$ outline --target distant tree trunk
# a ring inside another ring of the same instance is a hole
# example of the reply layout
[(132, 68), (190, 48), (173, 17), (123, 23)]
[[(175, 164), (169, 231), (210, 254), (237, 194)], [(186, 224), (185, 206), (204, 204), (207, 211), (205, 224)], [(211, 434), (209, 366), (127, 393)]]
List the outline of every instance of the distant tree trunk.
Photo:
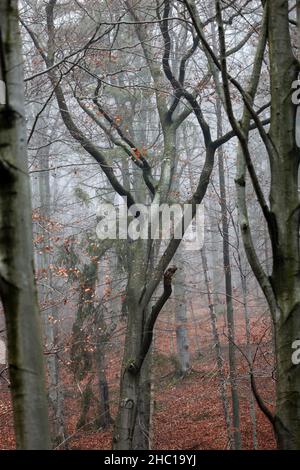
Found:
[[(196, 349), (197, 356), (198, 358), (201, 357), (202, 353), (201, 352), (201, 346), (199, 338), (201, 336), (201, 332), (200, 330), (200, 334), (198, 330), (199, 324), (197, 327), (197, 320), (195, 315), (194, 308), (192, 300), (189, 303), (191, 311), (191, 315), (194, 326), (195, 337)], [(200, 328), (201, 330), (201, 327)]]
[(0, 3), (0, 65), (4, 82), (6, 86), (6, 104), (0, 106), (0, 280), (0, 293), (4, 308), (6, 320), (8, 347), (8, 357), (12, 394), (16, 440), (17, 449), (48, 449), (50, 445), (47, 410), (40, 322), (33, 269), (32, 229), (31, 220), (31, 201), (27, 163), (25, 120), (23, 90), (22, 56), (18, 18), (18, 2), (14, 0), (5, 0)]
[[(229, 354), (229, 367), (232, 402), (232, 407), (234, 434), (234, 445), (236, 450), (241, 449), (240, 416), (239, 415), (239, 401), (237, 383), (236, 360), (234, 322), (234, 315), (232, 297), (232, 282), (230, 258), (229, 231), (229, 223), (227, 211), (227, 205), (225, 179), (224, 164), (224, 153), (221, 146), (218, 150), (218, 166), (219, 174), (220, 196), (220, 202), (222, 218), (223, 255), (223, 262), (225, 278), (226, 304)], [(217, 115), (218, 137), (222, 136), (222, 113), (221, 102), (219, 98), (217, 98)]]
[[(116, 260), (115, 256), (109, 256), (109, 262), (102, 258), (103, 262), (99, 263), (97, 280), (99, 285), (98, 295), (102, 301), (96, 308), (95, 315), (95, 319), (96, 335), (95, 333), (96, 347), (95, 360), (98, 377), (99, 395), (99, 416), (97, 423), (101, 428), (106, 429), (112, 424), (113, 420), (110, 411), (110, 403), (109, 386), (106, 371), (106, 352), (113, 333), (117, 325), (118, 319), (118, 308), (116, 296), (118, 280), (116, 280), (116, 274), (114, 271)], [(103, 299), (108, 301), (109, 307), (110, 324), (108, 325), (104, 317), (106, 309), (102, 304)], [(105, 294), (108, 287), (109, 289), (109, 294)], [(102, 260), (99, 257), (99, 262)]]
[[(97, 277), (97, 258), (92, 261), (84, 265), (80, 277), (80, 286), (78, 300), (78, 307), (72, 329), (72, 343), (70, 352), (70, 356), (72, 363), (72, 367), (75, 379), (78, 384), (91, 373), (93, 362), (93, 354), (89, 346), (87, 337), (92, 332), (85, 328), (86, 322), (90, 319), (94, 317), (95, 313), (94, 299), (95, 293), (95, 288)], [(87, 417), (93, 398), (93, 393), (91, 383), (93, 379), (90, 375), (81, 394), (81, 407), (80, 416), (76, 426), (78, 430), (87, 423)]]
[[(248, 298), (247, 300), (248, 293), (246, 277), (243, 271), (241, 266), (240, 270), (242, 290), (243, 296), (243, 303), (245, 320), (246, 334), (246, 352), (249, 363), (252, 363), (251, 338), (251, 328), (248, 307)], [(258, 445), (257, 438), (257, 429), (256, 420), (255, 405), (253, 393), (250, 388), (249, 398), (250, 414), (252, 426), (252, 430), (253, 446), (256, 450)], [(251, 387), (251, 377), (249, 377), (249, 382)]]
[[(237, 243), (237, 262), (240, 275), (243, 300), (243, 306), (245, 322), (246, 338), (246, 354), (249, 364), (252, 364), (251, 337), (251, 327), (249, 315), (248, 304), (248, 290), (246, 274), (239, 242), (240, 238), (238, 227), (237, 228), (235, 224), (236, 231)], [(249, 373), (249, 384), (250, 388), (249, 395), (249, 402), (251, 422), (252, 426), (252, 430), (253, 448), (256, 449), (258, 448), (257, 435), (257, 424), (255, 408), (255, 401), (251, 385), (251, 370)]]
[(222, 238), (218, 228), (220, 215), (217, 204), (217, 195), (211, 192), (207, 199), (207, 214), (208, 212), (207, 223), (210, 237), (209, 238), (209, 244), (206, 248), (209, 268), (211, 272), (213, 303), (214, 301), (214, 308), (217, 316), (224, 313), (224, 306), (222, 300), (225, 298), (219, 294), (224, 291), (224, 272), (222, 268), (222, 251), (219, 249), (222, 245)]
[[(107, 327), (104, 318), (104, 311), (101, 304), (97, 306), (95, 313), (95, 326), (96, 330), (95, 339), (96, 343), (95, 360), (98, 378), (99, 396), (99, 416), (97, 420), (97, 425), (104, 429), (108, 428), (112, 423), (112, 418), (110, 413), (109, 388), (106, 372), (106, 348), (111, 335), (107, 331)], [(104, 279), (102, 278), (100, 284), (102, 284), (101, 294), (101, 298), (103, 298)], [(115, 315), (113, 311), (111, 315)], [(115, 328), (112, 325), (112, 330)]]
[(178, 252), (176, 253), (174, 260), (179, 269), (176, 274), (174, 281), (175, 307), (176, 336), (178, 367), (178, 374), (181, 376), (185, 376), (190, 368), (189, 341), (187, 327), (187, 310), (185, 290), (185, 276), (183, 259), (180, 253), (180, 247)]
[(52, 426), (52, 438), (54, 447), (65, 439), (64, 418), (63, 414), (64, 408), (64, 397), (62, 387), (59, 378), (59, 362), (56, 350), (58, 346), (58, 311), (53, 294), (53, 286), (52, 273), (50, 268), (51, 260), (51, 238), (49, 232), (49, 222), (51, 218), (51, 198), (49, 172), (49, 158), (50, 146), (44, 146), (45, 135), (42, 130), (47, 128), (46, 122), (40, 118), (41, 121), (39, 138), (37, 140), (38, 149), (37, 154), (39, 166), (41, 171), (38, 174), (39, 196), (39, 211), (40, 217), (38, 228), (40, 234), (42, 238), (40, 245), (40, 252), (37, 259), (37, 268), (41, 270), (42, 275), (46, 280), (41, 279), (38, 289), (40, 300), (40, 305), (44, 302), (48, 303), (43, 317), (44, 335), (48, 352), (47, 359), (48, 381), (48, 395), (53, 413)]
[[(102, 304), (96, 305), (94, 301), (98, 276), (98, 261), (107, 248), (103, 246), (101, 256), (95, 256), (89, 264), (85, 264), (82, 270), (81, 277), (77, 316), (73, 326), (73, 338), (71, 352), (71, 358), (73, 362), (73, 368), (75, 379), (79, 382), (90, 374), (93, 364), (96, 368), (97, 372), (99, 395), (97, 400), (99, 404), (98, 408), (99, 413), (95, 423), (105, 429), (111, 424), (111, 420), (109, 400), (109, 390), (106, 375), (105, 352), (105, 348), (109, 335), (106, 330), (106, 325), (103, 316)], [(77, 430), (87, 424), (87, 419), (94, 395), (92, 388), (93, 374), (88, 380), (81, 395), (81, 411), (79, 419), (77, 423)], [(88, 336), (93, 337), (93, 342), (97, 343), (95, 352), (89, 351), (88, 346)], [(93, 319), (94, 326), (94, 330), (86, 329), (87, 322), (91, 322)]]
[(221, 396), (226, 427), (227, 435), (230, 446), (232, 445), (231, 424), (227, 394), (226, 387), (226, 380), (224, 372), (223, 360), (217, 324), (217, 319), (215, 311), (211, 289), (211, 283), (209, 275), (207, 259), (206, 255), (205, 246), (201, 250), (201, 258), (208, 301), (209, 307), (210, 319), (215, 350), (216, 354), (217, 367), (220, 386)]
[(98, 425), (104, 429), (108, 428), (112, 422), (112, 419), (110, 414), (109, 395), (109, 389), (106, 375), (105, 352), (105, 339), (104, 335), (99, 335), (96, 348), (96, 365), (98, 373), (99, 399), (99, 414)]

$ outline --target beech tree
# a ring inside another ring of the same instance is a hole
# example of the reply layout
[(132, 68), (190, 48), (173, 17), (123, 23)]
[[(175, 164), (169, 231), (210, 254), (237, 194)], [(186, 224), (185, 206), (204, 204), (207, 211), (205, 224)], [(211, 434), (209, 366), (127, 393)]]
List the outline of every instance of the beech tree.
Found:
[(33, 268), (32, 228), (31, 219), (31, 199), (27, 164), (26, 131), (24, 105), (24, 92), (21, 43), (18, 21), (18, 1), (5, 0), (0, 3), (0, 69), (5, 91), (5, 100), (0, 105), (0, 294), (4, 309), (6, 322), (8, 350), (8, 359), (14, 417), (16, 444), (18, 449), (48, 449), (49, 443), (48, 422), (40, 322)]

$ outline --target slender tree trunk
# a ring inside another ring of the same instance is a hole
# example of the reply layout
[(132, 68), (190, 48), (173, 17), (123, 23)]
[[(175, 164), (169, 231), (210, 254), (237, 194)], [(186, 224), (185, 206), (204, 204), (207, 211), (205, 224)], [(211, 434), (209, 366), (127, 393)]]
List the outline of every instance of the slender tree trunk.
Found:
[(112, 419), (110, 414), (109, 395), (109, 389), (106, 375), (105, 352), (105, 335), (100, 335), (97, 342), (96, 353), (96, 365), (98, 373), (99, 399), (99, 416), (98, 425), (104, 429), (108, 428), (112, 424)]
[(219, 293), (224, 291), (224, 272), (222, 268), (222, 253), (219, 247), (222, 247), (222, 237), (218, 230), (219, 220), (219, 211), (216, 202), (217, 195), (211, 192), (207, 199), (208, 224), (210, 237), (209, 238), (209, 250), (207, 246), (207, 254), (209, 270), (210, 270), (212, 278), (212, 291), (215, 313), (220, 316), (224, 310), (222, 301), (223, 299)]
[(176, 336), (178, 366), (178, 374), (181, 376), (185, 376), (190, 368), (189, 342), (187, 326), (187, 310), (185, 290), (185, 279), (184, 264), (182, 256), (180, 254), (180, 247), (174, 258), (176, 265), (180, 267), (176, 274), (174, 281), (175, 305)]
[[(252, 363), (251, 338), (251, 328), (249, 316), (247, 293), (248, 295), (247, 283), (245, 275), (242, 270), (242, 265), (240, 268), (242, 290), (243, 296), (243, 303), (245, 320), (246, 336), (246, 352), (249, 363)], [(250, 414), (252, 426), (252, 431), (253, 445), (254, 449), (257, 449), (257, 433), (256, 418), (254, 397), (251, 389), (250, 388), (249, 397)], [(249, 383), (251, 388), (251, 377), (249, 377)]]
[(51, 239), (49, 233), (49, 222), (51, 218), (51, 197), (49, 173), (49, 156), (50, 146), (43, 145), (45, 137), (43, 133), (42, 129), (46, 129), (46, 122), (40, 118), (41, 123), (37, 129), (41, 131), (36, 143), (40, 147), (37, 154), (40, 170), (38, 174), (39, 192), (39, 208), (40, 220), (37, 228), (42, 238), (40, 245), (40, 252), (37, 258), (37, 268), (41, 271), (42, 275), (46, 280), (42, 278), (38, 289), (40, 300), (40, 305), (46, 302), (47, 308), (43, 316), (44, 335), (48, 352), (47, 359), (48, 381), (48, 394), (51, 407), (53, 412), (52, 427), (52, 438), (54, 447), (65, 439), (64, 418), (63, 414), (64, 408), (64, 397), (59, 378), (59, 362), (56, 350), (58, 346), (58, 310), (55, 303), (52, 275), (50, 268), (51, 260)]
[(33, 270), (33, 258), (31, 212), (31, 199), (27, 163), (23, 85), (22, 58), (20, 36), (18, 24), (18, 1), (6, 0), (0, 2), (0, 61), (4, 82), (6, 86), (6, 105), (0, 105), (0, 145), (1, 149), (0, 160), (0, 293), (4, 308), (6, 320), (8, 345), (8, 357), (12, 394), (16, 440), (17, 449), (47, 449), (50, 445), (48, 423), (40, 322)]
[(217, 325), (217, 319), (215, 311), (211, 289), (211, 283), (208, 270), (208, 264), (204, 246), (201, 250), (201, 257), (204, 276), (205, 284), (207, 292), (211, 325), (214, 344), (216, 355), (217, 367), (220, 386), (221, 399), (222, 401), (224, 415), (228, 440), (230, 445), (232, 445), (231, 424), (227, 394), (226, 387), (226, 381), (224, 372), (223, 359), (221, 350), (221, 346), (219, 336)]
[[(223, 262), (225, 278), (226, 304), (229, 354), (229, 366), (231, 390), (232, 402), (232, 407), (234, 434), (234, 445), (236, 450), (240, 450), (242, 445), (241, 441), (239, 407), (239, 401), (237, 383), (236, 358), (235, 344), (234, 317), (232, 298), (232, 281), (230, 259), (229, 230), (229, 223), (227, 211), (227, 205), (225, 179), (224, 164), (224, 153), (221, 147), (218, 150), (218, 166), (219, 174), (220, 196), (220, 202), (222, 218), (223, 252)], [(222, 114), (221, 101), (218, 97), (217, 104), (218, 137), (222, 136)]]
[[(238, 238), (237, 257), (238, 267), (240, 275), (241, 285), (243, 300), (243, 305), (245, 322), (246, 338), (246, 353), (249, 364), (252, 364), (251, 337), (251, 327), (249, 315), (248, 304), (248, 289), (246, 276), (245, 272), (245, 268), (243, 264), (239, 242), (239, 238)], [(249, 400), (250, 414), (252, 426), (252, 430), (253, 448), (257, 449), (258, 445), (257, 438), (257, 424), (255, 408), (255, 401), (253, 393), (251, 386), (251, 373), (249, 373), (249, 387), (250, 385)], [(237, 229), (236, 233), (237, 237), (239, 237), (239, 233)]]

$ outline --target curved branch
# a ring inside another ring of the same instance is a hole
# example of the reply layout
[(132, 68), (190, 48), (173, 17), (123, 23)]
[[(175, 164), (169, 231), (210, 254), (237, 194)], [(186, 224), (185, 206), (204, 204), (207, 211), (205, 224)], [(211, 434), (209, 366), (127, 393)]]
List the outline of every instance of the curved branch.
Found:
[[(162, 61), (163, 65), (163, 69), (166, 77), (168, 79), (174, 90), (175, 95), (175, 99), (178, 100), (183, 97), (187, 100), (195, 114), (202, 131), (206, 147), (210, 145), (212, 141), (211, 136), (210, 129), (205, 119), (200, 106), (198, 103), (196, 98), (184, 88), (182, 83), (176, 79), (171, 69), (169, 62), (171, 42), (168, 27), (168, 21), (165, 19), (168, 17), (169, 13), (170, 4), (169, 0), (165, 0), (164, 16), (164, 20), (161, 24), (161, 29), (164, 41), (165, 48), (163, 57)], [(167, 114), (167, 119), (171, 121), (172, 114), (175, 106), (171, 107)]]
[[(229, 84), (229, 79), (227, 71), (226, 49), (225, 38), (221, 9), (220, 0), (216, 0), (216, 8), (218, 23), (219, 38), (221, 57), (221, 70), (227, 114), (231, 125), (239, 140), (245, 159), (246, 163), (258, 201), (260, 205), (265, 218), (268, 224), (270, 235), (274, 233), (274, 222), (256, 173), (250, 154), (247, 140), (247, 136), (242, 128), (235, 118), (231, 98)], [(263, 27), (257, 52), (260, 61), (259, 72), (266, 43), (267, 33), (267, 12), (265, 11)], [(256, 112), (250, 113), (258, 127), (258, 131), (262, 126)], [(249, 112), (249, 106), (252, 111), (252, 105), (249, 101), (249, 97), (247, 97), (247, 103), (244, 104)]]
[[(221, 52), (222, 57), (220, 62), (217, 56), (204, 36), (198, 15), (194, 0), (183, 0), (184, 5), (185, 4), (193, 22), (195, 29), (207, 54), (219, 71), (224, 70), (224, 60), (226, 63), (226, 47)], [(258, 117), (256, 112), (254, 110), (248, 95), (238, 81), (229, 74), (226, 67), (226, 81), (231, 83), (239, 91), (244, 103), (256, 125), (262, 139), (265, 145), (270, 158), (272, 158), (276, 152), (270, 137), (266, 132)], [(223, 26), (222, 13), (222, 8), (219, 2), (216, 2), (217, 9), (217, 16), (219, 23), (219, 32), (222, 34), (220, 27), (220, 19)], [(267, 7), (266, 3), (265, 14)], [(222, 40), (221, 35), (220, 38)]]
[[(76, 125), (71, 115), (61, 86), (57, 80), (54, 69), (50, 69), (53, 65), (53, 57), (52, 46), (48, 42), (48, 47), (50, 47), (50, 56), (47, 56), (43, 50), (35, 34), (28, 26), (23, 23), (31, 38), (37, 50), (43, 59), (48, 69), (48, 76), (53, 87), (62, 120), (73, 138), (96, 160), (107, 177), (110, 183), (117, 193), (123, 197), (127, 197), (127, 206), (130, 207), (135, 204), (135, 200), (130, 192), (124, 188), (117, 178), (111, 165), (107, 161), (100, 149), (93, 144)], [(54, 32), (52, 31), (53, 25), (53, 13), (47, 9), (47, 22), (49, 38), (53, 36)], [(54, 7), (55, 1), (52, 2), (52, 7)]]
[[(137, 167), (138, 166), (142, 171), (143, 177), (146, 185), (150, 191), (153, 197), (155, 195), (157, 182), (156, 182), (151, 173), (151, 167), (148, 162), (146, 158), (141, 154), (138, 159), (133, 152), (139, 148), (123, 133), (122, 129), (118, 126), (114, 120), (104, 109), (100, 104), (98, 100), (98, 94), (101, 84), (100, 79), (96, 88), (95, 93), (93, 100), (99, 111), (103, 116), (116, 131), (124, 142), (126, 143), (128, 147), (124, 146), (123, 147), (126, 152)], [(120, 145), (115, 141), (114, 141), (112, 135), (110, 136), (116, 145)]]

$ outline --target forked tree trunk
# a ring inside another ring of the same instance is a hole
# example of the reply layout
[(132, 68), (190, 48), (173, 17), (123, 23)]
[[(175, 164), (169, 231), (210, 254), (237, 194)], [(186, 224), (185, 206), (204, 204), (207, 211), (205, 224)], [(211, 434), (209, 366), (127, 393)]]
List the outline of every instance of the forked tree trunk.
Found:
[(0, 4), (0, 61), (3, 79), (6, 86), (6, 105), (0, 105), (0, 272), (0, 293), (4, 308), (7, 328), (8, 358), (12, 395), (16, 441), (17, 449), (47, 449), (50, 445), (48, 423), (40, 322), (33, 268), (32, 228), (31, 221), (31, 201), (27, 162), (23, 85), (22, 59), (20, 36), (18, 24), (18, 2), (14, 0), (2, 0)]
[[(128, 320), (126, 334), (120, 386), (120, 398), (118, 412), (113, 437), (113, 449), (118, 450), (126, 450), (135, 449), (139, 444), (138, 450), (149, 447), (149, 431), (151, 406), (150, 361), (151, 348), (155, 323), (160, 312), (172, 293), (172, 278), (177, 269), (175, 266), (171, 266), (163, 273), (163, 291), (157, 300), (150, 308), (151, 296), (147, 297), (145, 286), (147, 277), (149, 273), (145, 266), (152, 265), (152, 253), (147, 249), (148, 241), (139, 239), (135, 241), (130, 254), (131, 266), (127, 287)], [(136, 434), (142, 428), (143, 432), (143, 439), (136, 439)], [(149, 264), (145, 261), (149, 260)]]
[[(113, 440), (113, 446), (114, 450), (128, 450), (134, 448), (134, 441), (138, 437), (134, 435), (137, 423), (139, 400), (142, 389), (142, 381), (148, 383), (149, 378), (142, 377), (142, 372), (143, 368), (138, 373), (133, 373), (128, 366), (140, 356), (140, 349), (144, 328), (144, 313), (141, 308), (139, 302), (141, 293), (145, 283), (145, 252), (143, 240), (137, 240), (135, 249), (131, 251), (132, 255), (131, 262), (131, 270), (129, 277), (127, 288), (127, 299), (128, 315), (123, 362), (121, 374), (120, 389), (120, 398), (117, 418), (116, 419)], [(145, 396), (143, 402), (143, 408), (150, 408), (150, 390), (149, 393), (149, 399)], [(148, 447), (148, 439), (144, 439), (143, 442), (144, 449)], [(149, 428), (145, 432), (149, 437)], [(146, 363), (142, 366), (146, 366), (147, 373), (149, 373)]]

